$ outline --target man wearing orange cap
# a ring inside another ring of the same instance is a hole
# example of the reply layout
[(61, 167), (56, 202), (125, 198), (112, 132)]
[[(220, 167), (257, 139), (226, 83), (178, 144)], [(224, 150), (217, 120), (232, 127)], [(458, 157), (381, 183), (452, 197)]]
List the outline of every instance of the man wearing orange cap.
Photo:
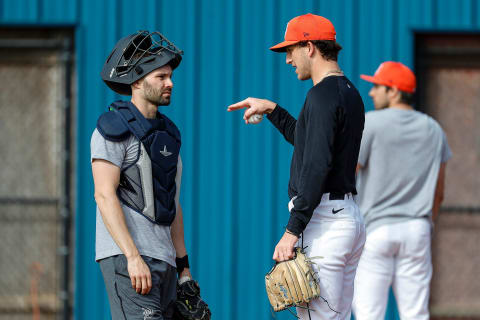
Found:
[(245, 108), (244, 117), (247, 124), (255, 114), (264, 114), (294, 148), (290, 172), (289, 193), (290, 201), (288, 205), (290, 216), (285, 232), (275, 248), (273, 259), (279, 262), (292, 258), (294, 245), (305, 247), (306, 254), (314, 260), (322, 298), (312, 301), (306, 308), (297, 308), (297, 314), (302, 319), (350, 319), (354, 277), (365, 240), (365, 229), (362, 217), (353, 197), (356, 193), (355, 182), (355, 172), (364, 123), (364, 108), (362, 100), (354, 85), (344, 76), (337, 63), (337, 57), (341, 47), (336, 41), (336, 33), (331, 21), (320, 16), (307, 14), (293, 19), (288, 23), (284, 42), (269, 48), (276, 52), (286, 52), (286, 63), (293, 66), (300, 80), (312, 80), (313, 86), (309, 91), (297, 120), (276, 103), (264, 99), (249, 98), (228, 107), (229, 111)]
[(397, 302), (400, 318), (412, 320), (429, 319), (428, 303), (429, 297), (429, 288), (432, 271), (430, 243), (432, 222), (437, 215), (443, 196), (446, 163), (451, 154), (445, 135), (438, 123), (430, 117), (413, 109), (412, 103), (416, 85), (415, 76), (411, 70), (401, 63), (389, 61), (381, 64), (374, 76), (361, 75), (361, 78), (374, 84), (369, 94), (372, 98), (376, 111), (367, 112), (358, 165), (357, 186), (359, 194), (357, 199), (366, 224), (367, 232), (367, 241), (359, 264), (355, 281), (354, 311), (357, 320), (384, 319), (390, 285), (392, 285)]

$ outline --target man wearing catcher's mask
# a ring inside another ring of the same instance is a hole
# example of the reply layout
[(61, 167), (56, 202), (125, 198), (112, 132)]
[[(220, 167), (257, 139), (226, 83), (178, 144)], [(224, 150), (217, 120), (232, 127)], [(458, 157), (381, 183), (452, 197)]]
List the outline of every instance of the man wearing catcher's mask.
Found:
[(290, 172), (289, 193), (290, 201), (288, 205), (290, 216), (285, 232), (275, 248), (273, 257), (277, 262), (293, 258), (293, 249), (296, 244), (306, 246), (306, 254), (315, 261), (314, 269), (318, 274), (321, 298), (313, 300), (309, 305), (310, 311), (297, 307), (297, 314), (303, 319), (350, 319), (354, 277), (365, 239), (365, 230), (363, 220), (353, 197), (356, 193), (355, 184), (355, 173), (364, 123), (364, 108), (362, 100), (354, 85), (344, 76), (337, 63), (337, 56), (342, 47), (336, 42), (336, 33), (331, 21), (320, 16), (307, 14), (292, 19), (288, 24), (285, 35), (285, 41), (270, 48), (276, 52), (286, 52), (286, 62), (294, 67), (299, 80), (312, 80), (313, 86), (308, 93), (297, 120), (276, 103), (264, 99), (249, 98), (228, 107), (229, 111), (245, 108), (244, 119), (248, 123), (254, 114), (264, 114), (294, 148)]
[[(91, 140), (91, 158), (97, 206), (96, 235), (96, 259), (99, 263), (106, 285), (113, 319), (172, 319), (174, 311), (177, 319), (210, 319), (210, 312), (206, 304), (200, 299), (198, 284), (192, 280), (184, 241), (182, 209), (179, 202), (182, 168), (179, 151), (181, 143), (180, 132), (174, 123), (156, 109), (161, 105), (169, 105), (173, 86), (172, 72), (180, 64), (182, 52), (158, 32), (139, 31), (119, 40), (105, 62), (101, 75), (107, 86), (118, 94), (131, 95), (131, 101), (117, 101), (111, 104), (108, 111), (100, 116)], [(187, 293), (189, 301), (184, 301)]]

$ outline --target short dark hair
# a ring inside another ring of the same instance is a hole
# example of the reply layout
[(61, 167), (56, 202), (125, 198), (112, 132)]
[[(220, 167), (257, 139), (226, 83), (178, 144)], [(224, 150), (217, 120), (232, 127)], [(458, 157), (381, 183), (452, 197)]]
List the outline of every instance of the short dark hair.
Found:
[(405, 103), (405, 104), (413, 106), (415, 101), (414, 93), (409, 93), (402, 91), (400, 91), (401, 95), (400, 98), (400, 102)]
[(342, 46), (335, 41), (336, 40), (310, 40), (306, 41), (302, 41), (298, 43), (302, 47), (307, 46), (308, 41), (312, 42), (319, 50), (321, 54), (324, 59), (329, 60), (337, 61), (339, 51), (342, 50)]
[[(409, 93), (404, 91), (400, 91), (399, 89), (400, 94), (400, 98), (399, 102), (402, 103), (412, 106), (413, 106), (415, 101), (415, 97), (414, 93)], [(384, 86), (386, 87), (386, 91), (388, 91), (392, 88), (388, 86)]]

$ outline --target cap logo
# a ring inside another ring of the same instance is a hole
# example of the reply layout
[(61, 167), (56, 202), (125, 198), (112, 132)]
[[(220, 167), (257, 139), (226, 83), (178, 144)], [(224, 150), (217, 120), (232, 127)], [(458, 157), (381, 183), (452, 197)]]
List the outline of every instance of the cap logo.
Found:
[(306, 32), (303, 32), (304, 37), (308, 37), (310, 34)]

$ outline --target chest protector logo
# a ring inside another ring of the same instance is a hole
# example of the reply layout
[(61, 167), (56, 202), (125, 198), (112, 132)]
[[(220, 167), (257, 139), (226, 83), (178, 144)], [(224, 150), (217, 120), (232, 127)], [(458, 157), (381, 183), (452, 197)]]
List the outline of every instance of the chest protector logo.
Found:
[(131, 102), (123, 101), (116, 101), (110, 107), (110, 111), (101, 115), (97, 123), (97, 129), (105, 139), (118, 142), (123, 141), (133, 134), (140, 142), (140, 148), (136, 162), (121, 170), (120, 182), (117, 193), (122, 203), (131, 208), (153, 222), (162, 225), (171, 225), (176, 215), (176, 206), (175, 202), (177, 165), (181, 143), (180, 132), (173, 122), (164, 115), (157, 113), (157, 119), (146, 119)]

